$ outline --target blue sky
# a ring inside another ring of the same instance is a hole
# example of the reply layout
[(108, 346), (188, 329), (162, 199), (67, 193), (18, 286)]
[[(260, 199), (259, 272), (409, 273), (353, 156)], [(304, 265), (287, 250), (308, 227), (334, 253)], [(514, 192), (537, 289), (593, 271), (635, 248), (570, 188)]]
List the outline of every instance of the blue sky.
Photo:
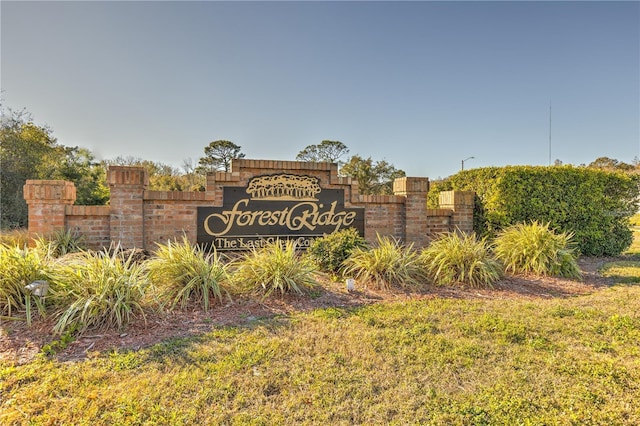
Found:
[(517, 164), (547, 165), (549, 161), (549, 105), (551, 101), (551, 157), (572, 164), (588, 163), (603, 155), (630, 162), (640, 154), (640, 2), (16, 2), (0, 2), (1, 23), (1, 83), (3, 103), (14, 109), (27, 108), (39, 124), (48, 124), (62, 145), (89, 147), (100, 159), (133, 156), (180, 166), (185, 158), (199, 159), (210, 140), (227, 139), (241, 146), (248, 158), (292, 160), (301, 149), (326, 139), (343, 141), (351, 153), (389, 161), (412, 176), (444, 177), (459, 171), (462, 159), (473, 156), (465, 167)]

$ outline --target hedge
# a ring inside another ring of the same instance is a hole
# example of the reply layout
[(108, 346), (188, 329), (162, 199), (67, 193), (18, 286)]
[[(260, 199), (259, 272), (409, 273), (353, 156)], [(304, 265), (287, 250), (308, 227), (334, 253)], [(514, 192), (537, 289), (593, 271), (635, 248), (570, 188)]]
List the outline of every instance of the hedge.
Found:
[(541, 166), (509, 166), (472, 169), (460, 172), (443, 181), (432, 184), (428, 202), (431, 207), (436, 205), (439, 192), (446, 190), (471, 190), (476, 192), (476, 208), (473, 225), (478, 234), (491, 237), (507, 226), (536, 220), (545, 223), (549, 223), (551, 228), (561, 232), (572, 232), (580, 253), (587, 255), (617, 255), (629, 247), (632, 241), (632, 232), (629, 227), (629, 218), (636, 213), (639, 194), (639, 176), (582, 167), (564, 166), (545, 167)]

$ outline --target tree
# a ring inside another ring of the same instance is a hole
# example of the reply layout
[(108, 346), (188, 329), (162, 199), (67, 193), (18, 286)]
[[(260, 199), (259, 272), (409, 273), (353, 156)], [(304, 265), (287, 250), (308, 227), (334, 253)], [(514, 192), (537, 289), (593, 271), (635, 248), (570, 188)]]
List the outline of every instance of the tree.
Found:
[(76, 199), (75, 204), (82, 205), (102, 205), (106, 204), (110, 197), (110, 193), (106, 177), (106, 169), (103, 164), (95, 161), (95, 157), (92, 152), (85, 148), (73, 147), (64, 147), (65, 157), (53, 174), (53, 179), (60, 179), (74, 182), (76, 189)]
[(397, 178), (406, 176), (404, 171), (396, 168), (385, 160), (378, 161), (374, 161), (370, 158), (364, 159), (358, 155), (354, 155), (347, 161), (341, 169), (341, 174), (345, 176), (350, 176), (358, 180), (360, 193), (365, 195), (370, 194), (393, 194), (393, 181)]
[(2, 120), (0, 124), (0, 202), (1, 208), (0, 227), (5, 228), (23, 227), (27, 225), (28, 211), (23, 195), (23, 187), (27, 179), (61, 179), (73, 181), (77, 190), (77, 204), (104, 204), (108, 198), (105, 170), (96, 163), (90, 151), (76, 147), (66, 147), (58, 143), (48, 127), (35, 124), (30, 115), (24, 110), (17, 112), (3, 108), (1, 104)]
[(112, 160), (106, 160), (105, 165), (132, 166), (138, 166), (146, 169), (149, 180), (149, 189), (160, 191), (178, 191), (189, 190), (186, 184), (186, 179), (180, 173), (178, 169), (166, 164), (149, 160), (144, 160), (138, 157), (125, 157), (119, 156)]
[(17, 228), (26, 226), (28, 217), (27, 205), (23, 197), (23, 187), (27, 179), (41, 179), (50, 170), (43, 165), (55, 165), (60, 156), (58, 146), (49, 129), (38, 126), (31, 122), (31, 117), (24, 111), (16, 112), (3, 110), (0, 132), (0, 161), (1, 165), (0, 186), (1, 205), (0, 224), (2, 228)]
[(634, 170), (634, 166), (618, 160), (607, 157), (599, 157), (586, 167), (595, 168), (610, 171), (616, 171), (629, 172)]
[(205, 191), (206, 187), (206, 177), (202, 173), (198, 173), (197, 167), (194, 163), (193, 159), (189, 157), (188, 159), (183, 160), (182, 169), (184, 173), (182, 176), (184, 183), (185, 188), (190, 191)]
[(245, 158), (245, 154), (241, 153), (241, 147), (228, 140), (217, 140), (210, 143), (204, 148), (205, 156), (200, 158), (199, 161), (198, 171), (202, 173), (211, 172), (218, 170), (230, 171), (231, 161), (233, 159)]
[(310, 145), (305, 148), (296, 155), (296, 160), (312, 162), (329, 162), (333, 163), (338, 161), (342, 156), (347, 154), (349, 150), (346, 145), (339, 141), (323, 140), (320, 144)]

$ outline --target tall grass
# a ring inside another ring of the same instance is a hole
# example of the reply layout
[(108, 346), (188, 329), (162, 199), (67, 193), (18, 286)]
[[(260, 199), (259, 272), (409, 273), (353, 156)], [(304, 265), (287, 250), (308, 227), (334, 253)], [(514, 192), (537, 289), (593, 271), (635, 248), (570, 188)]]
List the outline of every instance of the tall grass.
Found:
[(69, 230), (58, 230), (44, 237), (42, 235), (35, 240), (35, 245), (36, 249), (46, 252), (50, 257), (60, 257), (70, 253), (79, 252), (87, 248), (84, 243), (84, 237), (76, 232)]
[(178, 303), (184, 308), (190, 300), (195, 300), (201, 303), (204, 311), (208, 311), (212, 297), (221, 301), (224, 293), (228, 295), (228, 291), (224, 286), (228, 279), (227, 267), (216, 251), (208, 252), (198, 246), (193, 246), (184, 237), (182, 243), (170, 241), (166, 244), (160, 244), (151, 259), (147, 260), (145, 264), (148, 269), (149, 277), (156, 287), (161, 301), (174, 309)]
[(142, 265), (133, 262), (131, 258), (123, 259), (116, 255), (110, 255), (106, 251), (97, 253), (82, 252), (60, 258), (50, 275), (52, 282), (51, 292), (53, 301), (59, 307), (54, 332), (61, 334), (70, 329), (77, 330), (81, 333), (89, 329), (123, 328), (131, 319), (136, 311), (144, 316), (142, 301), (148, 286), (147, 275)]
[(18, 229), (14, 230), (4, 230), (0, 231), (0, 244), (5, 245), (11, 247), (16, 247), (23, 248), (28, 246), (30, 241), (29, 235), (27, 229)]
[(485, 239), (479, 240), (473, 235), (454, 233), (449, 233), (441, 236), (421, 252), (420, 258), (433, 282), (439, 285), (445, 285), (457, 283), (467, 284), (474, 287), (490, 286), (502, 277), (502, 266), (492, 256), (489, 245)]
[(37, 296), (32, 296), (30, 291), (24, 287), (37, 280), (46, 280), (50, 271), (49, 261), (40, 251), (16, 246), (9, 246), (0, 244), (0, 313), (10, 316), (17, 310), (26, 310), (26, 323), (31, 324), (32, 317), (31, 313), (33, 301), (39, 313), (44, 314), (44, 300)]
[(282, 294), (292, 292), (302, 294), (304, 290), (315, 287), (317, 283), (314, 277), (316, 266), (310, 258), (298, 255), (294, 242), (289, 240), (285, 241), (277, 240), (275, 242), (267, 244), (263, 247), (254, 249), (243, 257), (236, 263), (233, 278), (239, 288), (248, 292), (261, 292), (267, 297), (275, 291)]
[(404, 248), (398, 241), (388, 237), (382, 237), (378, 236), (377, 246), (371, 249), (356, 248), (345, 262), (345, 275), (351, 274), (357, 279), (379, 288), (389, 289), (393, 286), (403, 286), (417, 284), (424, 275), (419, 259), (418, 253), (413, 248), (413, 244)]
[(523, 223), (514, 225), (502, 231), (494, 241), (495, 246), (494, 251), (496, 258), (502, 262), (508, 272), (539, 275), (540, 276), (557, 276), (577, 279), (581, 278), (581, 272), (577, 264), (575, 251), (572, 247), (572, 233), (557, 233), (550, 229), (548, 224), (542, 224), (535, 221), (528, 224)]

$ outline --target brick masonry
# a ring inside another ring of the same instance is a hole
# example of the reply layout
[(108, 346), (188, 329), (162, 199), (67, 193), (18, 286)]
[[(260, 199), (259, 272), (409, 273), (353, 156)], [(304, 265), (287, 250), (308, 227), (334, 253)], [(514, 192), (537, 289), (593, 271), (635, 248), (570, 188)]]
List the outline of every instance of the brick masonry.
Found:
[(146, 171), (140, 167), (111, 166), (107, 175), (112, 197), (108, 206), (74, 206), (75, 188), (72, 182), (28, 180), (24, 188), (24, 195), (29, 208), (29, 232), (31, 236), (45, 235), (60, 229), (70, 229), (82, 234), (89, 248), (100, 249), (118, 243), (124, 248), (138, 248), (153, 249), (156, 244), (185, 236), (194, 243), (197, 238), (197, 206), (221, 207), (223, 203), (223, 187), (228, 186), (244, 187), (255, 176), (279, 173), (297, 174), (318, 177), (322, 189), (344, 189), (346, 207), (365, 207), (365, 238), (373, 243), (379, 235), (390, 236), (419, 247), (426, 246), (438, 234), (453, 231), (472, 232), (474, 192), (444, 191), (440, 196), (440, 209), (428, 209), (425, 200), (429, 189), (429, 179), (424, 177), (403, 177), (394, 181), (394, 195), (360, 195), (357, 180), (339, 176), (336, 163), (313, 163), (303, 162), (241, 159), (232, 161), (231, 172), (217, 172), (208, 174), (206, 192), (149, 191)]

